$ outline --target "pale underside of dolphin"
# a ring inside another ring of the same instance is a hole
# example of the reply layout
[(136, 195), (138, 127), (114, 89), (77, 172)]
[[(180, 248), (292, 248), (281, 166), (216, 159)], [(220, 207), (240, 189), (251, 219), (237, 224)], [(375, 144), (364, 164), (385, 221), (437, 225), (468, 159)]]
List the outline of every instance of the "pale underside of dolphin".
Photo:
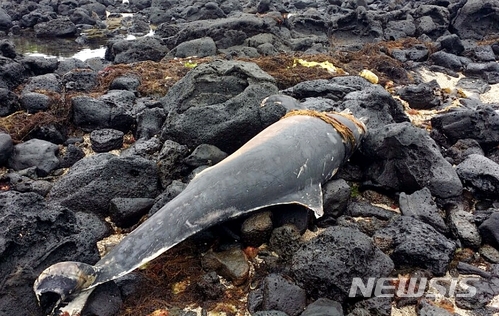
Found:
[(205, 229), (228, 220), (269, 206), (285, 204), (298, 204), (307, 207), (319, 218), (323, 213), (322, 184), (328, 181), (347, 160), (360, 142), (365, 132), (364, 125), (351, 116), (338, 113), (321, 113), (304, 110), (295, 115), (287, 116), (264, 130), (231, 155), (216, 165), (199, 173), (177, 197), (168, 203), (127, 236), (98, 262), (94, 266), (77, 262), (62, 262), (49, 267), (39, 276), (34, 285), (34, 290), (38, 299), (45, 293), (55, 293), (61, 297), (61, 301), (72, 298), (82, 291), (89, 290), (102, 283), (119, 278), (150, 261), (187, 238)]

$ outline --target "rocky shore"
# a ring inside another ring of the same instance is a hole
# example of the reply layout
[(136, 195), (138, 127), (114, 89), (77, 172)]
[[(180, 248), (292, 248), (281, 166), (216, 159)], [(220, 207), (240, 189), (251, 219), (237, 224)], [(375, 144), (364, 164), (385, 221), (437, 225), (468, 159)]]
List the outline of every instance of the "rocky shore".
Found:
[[(499, 311), (499, 84), (499, 0), (424, 1), (332, 0), (190, 1), (130, 0), (125, 2), (109, 0), (40, 0), (0, 2), (0, 256), (0, 315), (45, 315), (48, 311), (38, 305), (32, 287), (35, 279), (46, 267), (61, 261), (77, 261), (94, 264), (109, 247), (180, 193), (197, 173), (217, 163), (284, 115), (288, 103), (319, 111), (349, 111), (365, 121), (369, 134), (344, 168), (323, 189), (325, 215), (317, 220), (305, 209), (294, 205), (271, 207), (250, 216), (227, 222), (194, 236), (138, 270), (114, 282), (107, 283), (94, 292), (83, 315), (290, 315), (497, 315)], [(73, 37), (80, 43), (107, 38), (105, 58), (92, 58), (85, 61), (27, 56), (17, 52), (9, 37), (20, 36), (29, 29), (39, 38)], [(373, 291), (363, 294), (371, 279)], [(125, 39), (125, 34), (135, 34), (136, 40)]]

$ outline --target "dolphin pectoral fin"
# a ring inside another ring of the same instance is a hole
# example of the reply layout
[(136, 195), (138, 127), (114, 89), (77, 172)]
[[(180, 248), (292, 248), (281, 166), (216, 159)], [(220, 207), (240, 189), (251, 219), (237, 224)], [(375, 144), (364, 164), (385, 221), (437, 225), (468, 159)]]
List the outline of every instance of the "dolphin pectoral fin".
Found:
[(292, 193), (283, 197), (283, 198), (278, 199), (276, 204), (297, 204), (302, 205), (306, 207), (314, 212), (316, 218), (322, 217), (324, 213), (323, 208), (323, 197), (321, 183), (317, 184), (311, 184), (307, 186), (303, 189)]

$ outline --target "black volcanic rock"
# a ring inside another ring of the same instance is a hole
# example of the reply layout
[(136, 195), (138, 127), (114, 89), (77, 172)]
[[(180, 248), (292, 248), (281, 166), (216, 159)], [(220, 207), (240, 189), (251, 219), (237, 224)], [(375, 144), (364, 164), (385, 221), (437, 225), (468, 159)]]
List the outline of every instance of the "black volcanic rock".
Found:
[(475, 110), (460, 110), (438, 115), (431, 119), (432, 127), (440, 132), (448, 138), (453, 143), (460, 139), (475, 139), (480, 145), (489, 146), (494, 146), (499, 144), (499, 115), (491, 106), (484, 105)]
[(103, 153), (81, 159), (70, 168), (69, 172), (59, 179), (53, 187), (49, 195), (49, 199), (74, 210), (89, 211), (103, 216), (108, 213), (110, 202), (113, 198), (154, 198), (158, 193), (158, 171), (155, 163), (146, 159), (134, 156), (126, 157), (117, 157), (111, 154)]
[[(166, 111), (169, 111), (161, 136), (165, 139), (171, 139), (183, 144), (193, 147), (205, 143), (214, 145), (226, 152), (233, 152), (253, 136), (278, 119), (284, 112), (283, 108), (273, 107), (259, 107), (262, 99), (277, 92), (277, 88), (274, 84), (274, 79), (253, 63), (228, 61), (216, 61), (211, 63), (200, 65), (192, 70), (183, 78), (175, 84), (161, 100)], [(261, 112), (271, 113), (268, 121), (264, 120), (265, 116)], [(272, 114), (277, 109), (278, 113)]]
[(45, 22), (39, 23), (34, 26), (34, 30), (37, 37), (67, 37), (74, 36), (77, 30), (75, 24), (67, 17), (58, 18)]
[(309, 293), (313, 293), (314, 296), (325, 297), (342, 302), (348, 295), (353, 277), (365, 278), (370, 277), (385, 277), (393, 270), (393, 263), (390, 258), (379, 250), (368, 236), (353, 228), (341, 227), (328, 227), (314, 238), (302, 244), (293, 256), (291, 269), (295, 280)]
[(461, 39), (469, 39), (480, 40), (490, 33), (498, 32), (499, 28), (496, 22), (499, 16), (499, 4), (493, 0), (467, 0), (462, 8), (458, 11), (457, 15), (452, 22), (452, 28)]
[(451, 260), (456, 247), (455, 243), (437, 231), (431, 226), (411, 217), (405, 216), (401, 216), (393, 219), (389, 225), (375, 233), (373, 239), (376, 245), (386, 251), (390, 251), (390, 256), (397, 267), (402, 267), (407, 266), (424, 268), (439, 276), (444, 275)]
[(0, 275), (2, 282), (0, 282), (0, 309), (6, 315), (31, 315), (40, 316), (45, 315), (38, 306), (33, 290), (33, 284), (37, 276), (47, 267), (61, 261), (78, 261), (93, 264), (99, 260), (96, 242), (107, 235), (107, 226), (94, 215), (82, 213), (75, 213), (68, 209), (56, 204), (52, 205), (45, 202), (42, 196), (35, 193), (22, 193), (10, 191), (0, 193), (0, 210), (2, 214), (0, 225), (3, 229), (0, 233)]
[(429, 137), (428, 133), (408, 123), (398, 123), (387, 125), (376, 132), (369, 134), (362, 148), (363, 153), (373, 162), (368, 169), (367, 176), (376, 184), (392, 190), (402, 190), (410, 193), (427, 186), (432, 194), (437, 197), (447, 198), (460, 195), (462, 191), (462, 184), (450, 163), (444, 159), (435, 142)]

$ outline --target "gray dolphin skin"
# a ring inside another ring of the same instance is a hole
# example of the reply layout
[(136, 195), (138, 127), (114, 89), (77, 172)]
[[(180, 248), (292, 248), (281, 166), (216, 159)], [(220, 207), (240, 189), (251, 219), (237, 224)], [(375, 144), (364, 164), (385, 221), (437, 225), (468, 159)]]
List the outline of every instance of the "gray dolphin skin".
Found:
[(145, 264), (192, 235), (221, 222), (270, 206), (284, 204), (299, 204), (311, 209), (318, 218), (323, 215), (322, 184), (328, 181), (347, 160), (360, 143), (366, 131), (364, 125), (350, 115), (336, 112), (324, 113), (305, 110), (299, 110), (271, 125), (249, 141), (238, 150), (219, 163), (199, 173), (177, 197), (168, 203), (126, 237), (98, 262), (94, 266), (77, 262), (62, 262), (49, 267), (39, 276), (34, 285), (34, 290), (38, 300), (44, 293), (56, 293), (62, 301), (74, 297), (80, 292), (91, 289), (100, 284), (120, 277)]

